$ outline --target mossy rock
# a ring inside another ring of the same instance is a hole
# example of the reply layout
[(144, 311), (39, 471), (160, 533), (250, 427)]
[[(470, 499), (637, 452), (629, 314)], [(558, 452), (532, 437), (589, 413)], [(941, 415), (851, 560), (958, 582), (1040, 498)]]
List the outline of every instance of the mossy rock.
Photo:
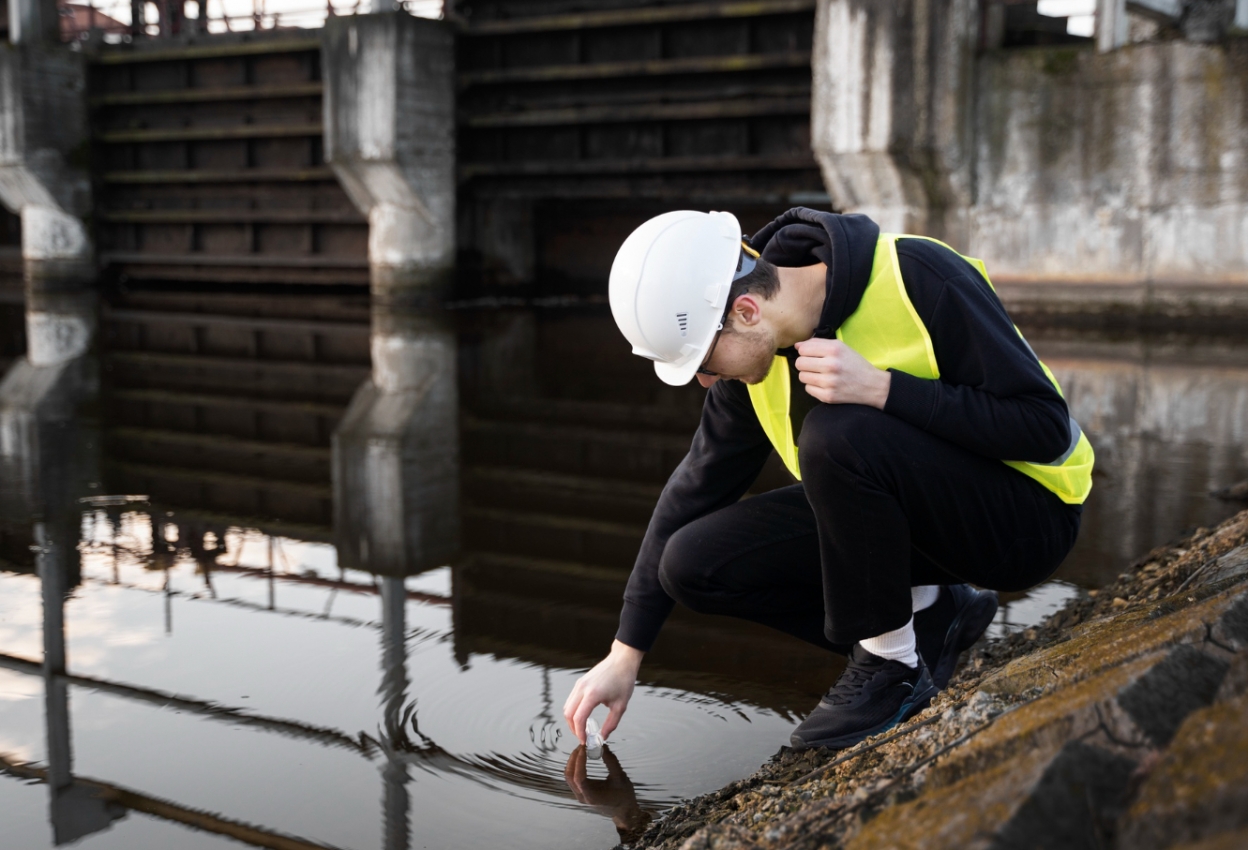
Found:
[(1241, 696), (1192, 713), (1182, 725), (1171, 744), (1148, 776), (1123, 819), (1118, 846), (1148, 850), (1168, 848), (1176, 844), (1216, 839), (1219, 835), (1248, 829), (1248, 695)]
[(1240, 585), (1223, 591), (1203, 601), (1187, 602), (1187, 597), (1179, 596), (1126, 612), (1115, 617), (1087, 624), (1074, 632), (1071, 639), (1014, 660), (984, 681), (980, 688), (990, 694), (1018, 695), (1037, 687), (1048, 691), (1078, 682), (1109, 668), (1178, 643), (1194, 643), (1203, 641), (1208, 627), (1216, 622), (1246, 593)]

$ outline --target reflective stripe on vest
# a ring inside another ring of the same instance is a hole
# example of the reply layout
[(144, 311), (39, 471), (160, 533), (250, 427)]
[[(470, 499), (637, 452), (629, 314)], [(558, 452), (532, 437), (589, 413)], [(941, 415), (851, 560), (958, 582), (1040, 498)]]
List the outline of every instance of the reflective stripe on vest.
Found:
[[(930, 335), (906, 293), (896, 254), (896, 240), (903, 238), (919, 238), (945, 245), (937, 240), (898, 234), (881, 234), (878, 240), (869, 282), (858, 306), (837, 331), (837, 337), (878, 368), (898, 370), (923, 379), (938, 379), (940, 374)], [(801, 480), (798, 452), (789, 415), (791, 389), (788, 363), (785, 357), (776, 356), (764, 381), (748, 387), (751, 402), (765, 433), (790, 472)], [(1070, 443), (1060, 456), (1048, 463), (1002, 461), (1037, 481), (1068, 504), (1082, 504), (1090, 493), (1094, 451), (1074, 418), (1070, 418)], [(983, 277), (992, 288), (983, 263), (977, 259), (964, 257)], [(1062, 390), (1050, 369), (1037, 358), (1037, 362), (1060, 395)]]

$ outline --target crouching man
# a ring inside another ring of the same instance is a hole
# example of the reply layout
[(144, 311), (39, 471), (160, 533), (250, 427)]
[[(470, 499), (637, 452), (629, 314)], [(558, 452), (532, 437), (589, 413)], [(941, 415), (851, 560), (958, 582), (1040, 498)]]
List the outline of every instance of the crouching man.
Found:
[[(848, 747), (920, 711), (950, 679), (960, 654), (982, 635), (998, 610), (995, 590), (1023, 590), (1048, 579), (1074, 545), (1091, 483), (1093, 449), (1067, 410), (1059, 385), (1010, 321), (981, 263), (928, 238), (882, 233), (870, 218), (797, 209), (789, 210), (746, 242), (731, 213), (670, 212), (649, 220), (630, 235), (619, 250), (610, 275), (610, 309), (634, 353), (653, 361), (658, 378), (674, 386), (696, 379), (708, 392), (690, 451), (670, 477), (653, 514), (624, 596), (620, 625), (609, 655), (578, 680), (564, 706), (565, 718), (582, 742), (586, 718), (598, 704), (610, 708), (603, 734), (616, 729), (631, 697), (640, 663), (674, 605), (756, 621), (848, 657), (844, 672), (790, 738), (793, 747)], [(773, 450), (800, 483), (741, 500)]]

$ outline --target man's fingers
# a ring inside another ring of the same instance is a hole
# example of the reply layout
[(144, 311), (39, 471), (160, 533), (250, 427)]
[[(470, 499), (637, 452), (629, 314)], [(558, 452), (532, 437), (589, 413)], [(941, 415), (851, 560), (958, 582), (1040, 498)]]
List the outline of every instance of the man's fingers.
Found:
[(838, 383), (838, 376), (826, 373), (808, 372), (799, 373), (799, 381), (808, 386), (834, 390)]
[(564, 717), (570, 721), (571, 717), (576, 705), (579, 703), (582, 686), (581, 680), (578, 680), (574, 685), (567, 698), (564, 705), (563, 710)]
[(818, 357), (806, 356), (798, 357), (794, 362), (799, 374), (813, 374), (839, 372), (845, 370), (845, 360), (837, 354)]
[(617, 727), (626, 709), (626, 705), (611, 705), (609, 709), (609, 713), (602, 727), (602, 736), (605, 740)]
[(839, 340), (831, 339), (812, 338), (807, 340), (796, 343), (794, 346), (800, 355), (806, 355), (816, 357), (823, 356), (838, 349), (845, 344)]
[(572, 723), (572, 728), (574, 733), (582, 744), (586, 743), (585, 727), (586, 721), (598, 703), (595, 699), (583, 698), (573, 714)]

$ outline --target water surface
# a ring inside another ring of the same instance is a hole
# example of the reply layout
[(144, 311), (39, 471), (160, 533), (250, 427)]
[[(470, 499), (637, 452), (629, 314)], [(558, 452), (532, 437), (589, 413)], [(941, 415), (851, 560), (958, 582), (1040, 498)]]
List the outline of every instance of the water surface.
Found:
[[(0, 584), (0, 753), (11, 764), (29, 763), (54, 782), (0, 773), (0, 815), (6, 847), (34, 850), (76, 838), (84, 848), (189, 848), (251, 845), (361, 848), (458, 847), (607, 848), (634, 834), (667, 806), (745, 775), (774, 752), (836, 674), (836, 662), (788, 639), (722, 620), (679, 615), (670, 623), (604, 761), (579, 761), (560, 712), (573, 681), (605, 647), (623, 581), (587, 591), (577, 578), (536, 595), (513, 576), (457, 563), (415, 576), (385, 577), (341, 568), (329, 537), (296, 533), (275, 523), (233, 521), (206, 510), (171, 509), (127, 493), (106, 493), (74, 504), (66, 516), (7, 522)], [(1248, 476), (1248, 351), (1236, 344), (1185, 339), (1115, 340), (1032, 334), (1033, 344), (1057, 374), (1099, 457), (1094, 489), (1077, 549), (1048, 584), (1006, 600), (995, 632), (1033, 624), (1073, 594), (1103, 585), (1140, 553), (1188, 528), (1216, 523), (1236, 509), (1207, 492)], [(44, 655), (64, 656), (67, 675), (44, 675)], [(37, 557), (22, 560), (19, 550), (34, 543)], [(49, 579), (47, 598), (35, 567)]]

